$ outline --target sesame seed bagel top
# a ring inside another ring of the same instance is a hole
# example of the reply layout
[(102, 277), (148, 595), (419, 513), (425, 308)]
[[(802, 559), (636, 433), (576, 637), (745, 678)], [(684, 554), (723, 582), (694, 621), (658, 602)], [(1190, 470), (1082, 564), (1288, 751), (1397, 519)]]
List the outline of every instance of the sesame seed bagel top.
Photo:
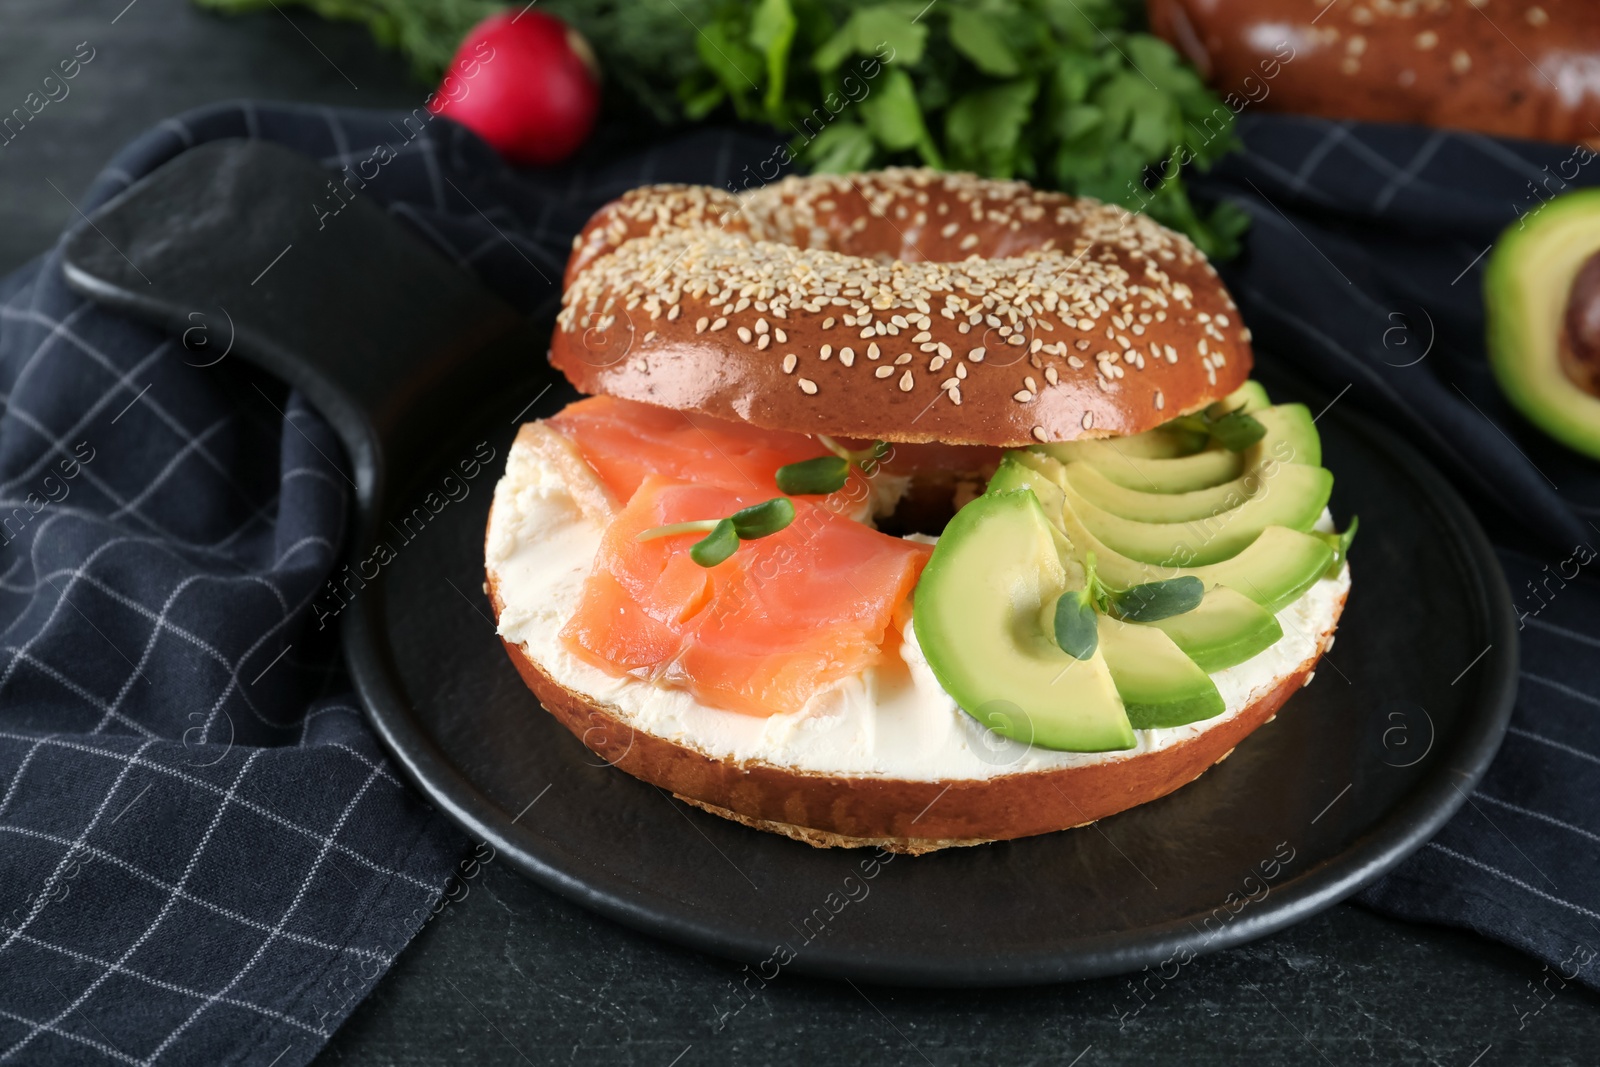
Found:
[(577, 388), (777, 429), (896, 441), (934, 441), (1003, 446), (1140, 432), (1222, 397), (1249, 377), (1251, 337), (1210, 263), (1185, 237), (1117, 206), (1033, 189), (1024, 183), (915, 169), (891, 169), (864, 174), (793, 177), (739, 196), (709, 187), (673, 185), (638, 188), (599, 210), (575, 241), (550, 358)]

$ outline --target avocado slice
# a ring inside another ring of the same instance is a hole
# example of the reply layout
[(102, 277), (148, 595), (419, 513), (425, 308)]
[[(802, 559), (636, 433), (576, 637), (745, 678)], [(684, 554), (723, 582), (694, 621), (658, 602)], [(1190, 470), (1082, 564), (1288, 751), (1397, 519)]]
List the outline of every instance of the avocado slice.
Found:
[(1210, 414), (1217, 416), (1237, 411), (1250, 414), (1269, 408), (1272, 404), (1264, 387), (1252, 379), (1242, 384), (1238, 389), (1213, 404), (1207, 409)]
[(1245, 661), (1277, 642), (1284, 635), (1281, 626), (1272, 612), (1234, 589), (1221, 585), (1209, 588), (1199, 606), (1192, 611), (1146, 624), (1162, 631), (1200, 668), (1208, 673), (1224, 669)]
[(1225, 709), (1224, 701), (1206, 672), (1184, 653), (1168, 634), (1150, 624), (1133, 624), (1100, 614), (1097, 621), (1100, 649), (1133, 728), (1146, 729), (1176, 726), (1220, 715)]
[(1600, 247), (1600, 189), (1590, 189), (1559, 196), (1502, 234), (1488, 260), (1484, 277), (1488, 355), (1501, 390), (1521, 413), (1547, 433), (1570, 447), (1600, 460), (1600, 398), (1581, 387), (1563, 364), (1563, 345), (1569, 341), (1567, 322), (1575, 278)]
[[(1116, 551), (1138, 561), (1154, 564), (1196, 566), (1221, 562), (1240, 553), (1270, 525), (1308, 532), (1320, 517), (1332, 493), (1333, 477), (1325, 468), (1274, 462), (1251, 470), (1257, 478), (1256, 493), (1227, 507), (1193, 520), (1160, 522), (1140, 521), (1119, 516), (1085, 499), (1066, 480), (1064, 500), (1092, 534)], [(1250, 473), (1237, 481), (1248, 481)]]
[[(1107, 480), (1128, 489), (1161, 494), (1185, 493), (1214, 487), (1241, 478), (1250, 467), (1269, 457), (1282, 462), (1317, 466), (1321, 464), (1320, 438), (1310, 411), (1302, 404), (1283, 404), (1252, 413), (1266, 431), (1261, 441), (1238, 453), (1215, 447), (1177, 458), (1148, 458), (1122, 453), (1085, 453), (1081, 461), (1092, 464)], [(1059, 461), (1064, 453), (1066, 463), (1078, 460), (1070, 451), (1063, 453), (1063, 443), (1035, 445), (1032, 450)]]
[(1080, 439), (1041, 446), (1052, 457), (1064, 462), (1096, 458), (1107, 463), (1123, 456), (1148, 459), (1173, 459), (1193, 454), (1204, 448), (1208, 441), (1206, 435), (1188, 430), (1158, 427), (1138, 434), (1117, 437)]
[[(1283, 633), (1274, 613), (1238, 591), (1219, 584), (1208, 589), (1200, 605), (1190, 612), (1147, 624), (1165, 632), (1184, 653), (1206, 672), (1219, 670), (1250, 658), (1280, 639)], [(1060, 533), (1066, 533), (1065, 493), (1051, 479), (1061, 474), (1061, 467), (1047, 457), (1028, 451), (1006, 452), (987, 489), (988, 494), (1031, 489)], [(1103, 561), (1115, 554), (1105, 547), (1082, 549), (1080, 539), (1066, 550), (1081, 559), (1090, 550), (1096, 551), (1101, 576), (1123, 587), (1158, 577), (1177, 577), (1179, 572), (1168, 574), (1151, 567), (1143, 568), (1148, 576), (1122, 580), (1139, 562), (1125, 559), (1123, 566), (1108, 573)]]
[(1200, 578), (1208, 588), (1217, 584), (1236, 590), (1274, 614), (1309, 589), (1327, 571), (1335, 550), (1319, 537), (1279, 526), (1269, 526), (1237, 556), (1219, 562), (1195, 567), (1157, 566), (1128, 558), (1110, 548), (1090, 533), (1070, 507), (1063, 510), (1063, 528), (1077, 553), (1095, 552), (1099, 574), (1110, 585), (1122, 588), (1188, 574)]
[(1137, 740), (1102, 652), (1081, 661), (1063, 652), (1043, 623), (1046, 613), (1069, 586), (1069, 573), (1059, 554), (1060, 539), (1032, 491), (1013, 490), (987, 493), (960, 510), (947, 526), (921, 576), (914, 599), (913, 618), (917, 639), (937, 680), (963, 709), (998, 734), (1047, 748), (1076, 751), (1108, 751), (1131, 748)]

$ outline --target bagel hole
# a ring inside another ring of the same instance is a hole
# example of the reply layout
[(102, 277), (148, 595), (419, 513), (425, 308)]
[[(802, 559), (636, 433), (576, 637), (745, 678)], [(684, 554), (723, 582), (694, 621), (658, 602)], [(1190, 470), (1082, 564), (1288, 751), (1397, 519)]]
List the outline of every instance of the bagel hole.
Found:
[(987, 478), (982, 472), (923, 472), (912, 476), (908, 489), (891, 511), (876, 518), (875, 525), (882, 532), (899, 537), (915, 534), (939, 536), (959, 508), (983, 493)]

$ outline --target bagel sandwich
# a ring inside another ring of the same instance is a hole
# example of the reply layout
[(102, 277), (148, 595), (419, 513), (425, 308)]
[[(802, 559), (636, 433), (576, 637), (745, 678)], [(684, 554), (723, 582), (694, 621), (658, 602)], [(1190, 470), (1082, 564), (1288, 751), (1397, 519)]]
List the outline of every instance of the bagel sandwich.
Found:
[(1113, 205), (970, 176), (906, 169), (793, 178), (741, 195), (695, 186), (645, 186), (600, 209), (574, 241), (549, 359), (587, 397), (518, 431), (485, 532), (486, 586), (509, 658), (544, 707), (602, 759), (709, 812), (818, 846), (872, 846), (911, 854), (1070, 829), (1160, 797), (1192, 781), (1278, 712), (1329, 649), (1351, 583), (1346, 556), (1355, 524), (1336, 532), (1316, 425), (1303, 405), (1275, 404), (1250, 377), (1250, 334), (1213, 268), (1185, 237)]

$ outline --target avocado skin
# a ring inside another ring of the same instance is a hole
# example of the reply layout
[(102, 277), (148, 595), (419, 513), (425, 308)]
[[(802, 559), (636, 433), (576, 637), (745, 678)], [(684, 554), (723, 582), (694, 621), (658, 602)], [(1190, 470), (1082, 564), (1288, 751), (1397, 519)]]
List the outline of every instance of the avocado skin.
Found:
[(1569, 193), (1547, 203), (1542, 209), (1504, 231), (1490, 255), (1483, 275), (1489, 361), (1501, 390), (1518, 411), (1547, 434), (1583, 454), (1600, 460), (1600, 399), (1588, 393), (1569, 377), (1561, 363), (1559, 339), (1564, 328), (1571, 284), (1579, 269), (1600, 247), (1600, 188)]

